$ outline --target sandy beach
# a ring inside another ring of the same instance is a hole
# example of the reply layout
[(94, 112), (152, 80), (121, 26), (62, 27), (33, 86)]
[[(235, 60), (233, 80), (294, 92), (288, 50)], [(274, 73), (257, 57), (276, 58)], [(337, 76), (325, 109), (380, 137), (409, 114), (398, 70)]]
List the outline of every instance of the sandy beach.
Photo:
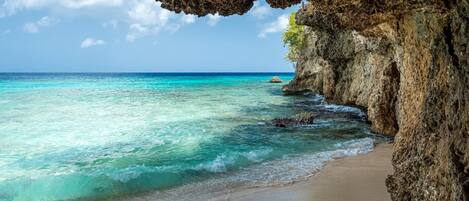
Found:
[(248, 189), (235, 192), (219, 197), (212, 199), (218, 201), (228, 200), (233, 201), (386, 201), (391, 200), (385, 186), (385, 180), (387, 176), (392, 173), (391, 159), (392, 153), (392, 144), (381, 144), (376, 147), (374, 151), (366, 155), (339, 159), (329, 162), (324, 169), (306, 181), (300, 182), (286, 186)]

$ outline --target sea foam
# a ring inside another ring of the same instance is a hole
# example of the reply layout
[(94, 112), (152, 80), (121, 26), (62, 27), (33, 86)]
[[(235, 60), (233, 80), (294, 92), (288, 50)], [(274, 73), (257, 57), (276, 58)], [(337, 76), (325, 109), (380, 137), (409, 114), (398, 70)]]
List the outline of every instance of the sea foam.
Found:
[[(312, 176), (319, 171), (329, 161), (340, 158), (365, 154), (373, 151), (375, 141), (371, 138), (362, 138), (335, 144), (335, 150), (325, 151), (316, 153), (291, 156), (286, 156), (281, 159), (259, 163), (240, 170), (232, 172), (200, 182), (188, 184), (167, 190), (161, 191), (154, 191), (140, 196), (145, 199), (152, 198), (157, 198), (162, 201), (171, 200), (187, 200), (196, 201), (209, 200), (216, 197), (225, 195), (233, 191), (245, 188), (275, 186), (288, 184), (306, 179)], [(221, 163), (221, 159), (226, 157), (217, 157), (214, 163)], [(124, 198), (123, 200), (132, 200), (134, 197), (128, 199)]]

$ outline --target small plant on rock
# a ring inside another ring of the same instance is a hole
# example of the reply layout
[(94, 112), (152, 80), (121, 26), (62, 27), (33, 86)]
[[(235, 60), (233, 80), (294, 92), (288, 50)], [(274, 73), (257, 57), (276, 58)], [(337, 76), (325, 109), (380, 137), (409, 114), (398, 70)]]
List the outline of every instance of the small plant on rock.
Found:
[(283, 40), (284, 44), (288, 46), (289, 50), (285, 58), (294, 63), (298, 62), (300, 54), (300, 51), (305, 47), (306, 41), (304, 26), (296, 24), (296, 12), (295, 12), (290, 15), (289, 24), (287, 29), (284, 33), (283, 36)]

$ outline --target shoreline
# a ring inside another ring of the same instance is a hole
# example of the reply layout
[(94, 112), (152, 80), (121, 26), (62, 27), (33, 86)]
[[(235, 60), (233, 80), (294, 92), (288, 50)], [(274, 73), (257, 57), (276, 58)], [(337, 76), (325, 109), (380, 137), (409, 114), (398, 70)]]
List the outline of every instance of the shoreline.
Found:
[[(387, 142), (377, 143), (371, 152), (354, 156), (347, 156), (334, 159), (328, 162), (316, 172), (302, 180), (285, 184), (279, 184), (251, 186), (226, 185), (222, 183), (214, 183), (210, 185), (206, 185), (199, 183), (194, 186), (182, 186), (171, 190), (155, 191), (123, 196), (103, 200), (147, 201), (152, 200), (177, 200), (192, 201), (196, 200), (213, 201), (291, 201), (289, 200), (301, 201), (391, 201), (390, 196), (385, 185), (385, 180), (388, 175), (392, 174), (393, 169), (391, 164), (392, 152), (392, 144)], [(202, 189), (211, 189), (206, 192)]]
[(325, 167), (304, 181), (297, 182), (287, 185), (268, 187), (259, 187), (243, 189), (229, 193), (225, 195), (215, 197), (210, 201), (285, 201), (289, 200), (302, 201), (364, 201), (391, 201), (390, 195), (387, 191), (385, 184), (385, 178), (393, 172), (391, 163), (392, 153), (392, 144), (387, 143), (383, 143), (377, 145), (372, 152), (367, 154), (336, 159), (327, 163)]

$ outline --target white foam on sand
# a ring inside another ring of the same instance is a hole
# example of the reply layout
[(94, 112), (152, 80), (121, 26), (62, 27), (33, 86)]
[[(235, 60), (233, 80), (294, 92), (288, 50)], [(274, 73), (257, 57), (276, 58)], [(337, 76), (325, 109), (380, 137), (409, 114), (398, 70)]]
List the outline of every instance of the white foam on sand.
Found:
[[(359, 155), (368, 153), (374, 150), (374, 140), (371, 138), (363, 138), (335, 144), (333, 150), (309, 154), (290, 156), (286, 156), (281, 159), (263, 162), (237, 171), (219, 174), (212, 178), (204, 181), (185, 185), (167, 190), (150, 192), (136, 197), (124, 198), (124, 200), (145, 200), (155, 198), (162, 201), (169, 200), (189, 200), (193, 201), (200, 200), (209, 200), (215, 197), (221, 196), (239, 189), (246, 188), (272, 186), (283, 185), (298, 181), (304, 180), (310, 177), (320, 170), (327, 162), (339, 158)], [(225, 165), (233, 161), (233, 157), (220, 156), (206, 166), (201, 166), (201, 168), (218, 172), (222, 172), (227, 169)]]

